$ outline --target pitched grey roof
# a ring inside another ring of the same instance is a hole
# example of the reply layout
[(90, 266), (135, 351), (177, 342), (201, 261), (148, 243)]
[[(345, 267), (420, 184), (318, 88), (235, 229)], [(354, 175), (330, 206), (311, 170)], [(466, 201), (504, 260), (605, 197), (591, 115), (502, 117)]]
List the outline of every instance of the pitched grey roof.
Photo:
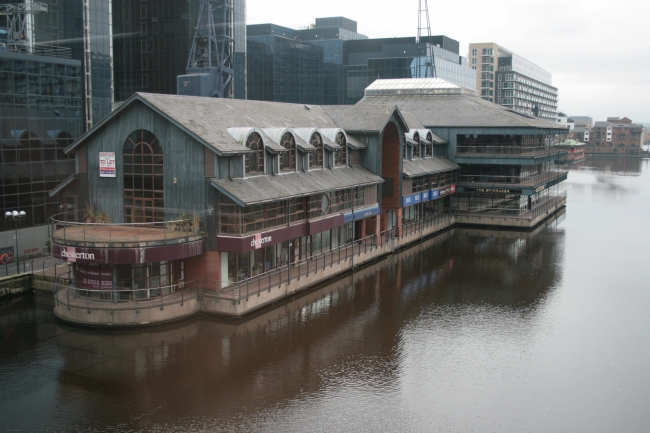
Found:
[(403, 160), (403, 176), (409, 178), (423, 175), (443, 172), (458, 169), (461, 167), (446, 158), (437, 156), (424, 159)]
[(567, 128), (552, 122), (533, 117), (527, 117), (509, 110), (502, 106), (484, 100), (478, 97), (469, 95), (396, 95), (392, 96), (366, 96), (356, 105), (371, 106), (398, 106), (402, 112), (412, 113), (422, 125), (428, 128), (435, 127), (493, 127), (526, 128), (567, 129)]
[(349, 105), (347, 106), (321, 106), (324, 111), (337, 126), (345, 130), (346, 133), (353, 132), (381, 132), (386, 125), (390, 117), (397, 111), (398, 115), (403, 120), (404, 126), (408, 126), (395, 106), (384, 105), (380, 106), (369, 106)]
[(356, 138), (351, 136), (352, 135), (347, 135), (347, 144), (355, 150), (358, 150), (367, 149), (368, 145), (367, 144), (362, 142)]
[(331, 169), (324, 169), (305, 172), (297, 172), (272, 176), (260, 176), (232, 179), (212, 179), (210, 184), (242, 206), (248, 206), (260, 203), (270, 202), (298, 197), (334, 190), (381, 183), (383, 179), (362, 167), (356, 166)]
[(214, 149), (219, 154), (247, 153), (248, 149), (228, 132), (228, 128), (279, 128), (283, 127), (294, 128), (333, 128), (337, 127), (319, 106), (311, 106), (308, 110), (304, 105), (259, 101), (157, 94), (137, 93), (78, 140), (66, 149), (68, 153), (109, 121), (120, 112), (137, 101), (144, 103), (171, 121), (203, 144)]
[(184, 96), (140, 93), (140, 97), (179, 123), (199, 137), (205, 142), (223, 153), (231, 153), (243, 150), (243, 145), (239, 143), (227, 132), (227, 128), (234, 127), (254, 127), (258, 128), (271, 127), (308, 127), (331, 128), (336, 127), (319, 106), (313, 106), (308, 110), (301, 104), (285, 104), (281, 103), (233, 99), (201, 98)]

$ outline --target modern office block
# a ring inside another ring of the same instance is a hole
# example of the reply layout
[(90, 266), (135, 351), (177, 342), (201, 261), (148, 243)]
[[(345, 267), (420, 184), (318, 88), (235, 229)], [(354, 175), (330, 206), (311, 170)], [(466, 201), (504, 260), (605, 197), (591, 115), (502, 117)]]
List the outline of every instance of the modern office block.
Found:
[[(315, 24), (309, 28), (297, 30), (273, 24), (248, 25), (249, 73), (249, 99), (330, 105), (339, 104), (354, 104), (362, 98), (365, 88), (378, 78), (403, 78), (426, 77), (426, 66), (420, 66), (433, 56), (437, 76), (464, 87), (475, 89), (475, 71), (468, 67), (467, 59), (459, 55), (459, 42), (445, 36), (433, 36), (427, 39), (427, 45), (419, 47), (414, 37), (398, 38), (370, 39), (356, 31), (356, 22), (343, 17), (317, 18)], [(297, 82), (293, 71), (302, 71)], [(296, 83), (296, 89), (286, 83)]]
[(476, 70), (476, 87), (483, 99), (505, 106), (517, 112), (528, 115), (543, 118), (550, 121), (557, 121), (558, 89), (552, 86), (552, 75), (544, 69), (503, 47), (495, 43), (470, 43), (469, 48), (469, 57), (471, 67)]
[[(74, 172), (74, 157), (64, 154), (63, 150), (83, 132), (82, 110), (83, 102), (81, 61), (22, 53), (0, 52), (0, 209), (3, 215), (8, 211), (25, 211), (27, 215), (20, 223), (21, 229), (45, 224), (49, 216), (61, 212), (59, 199), (47, 194)], [(0, 249), (9, 247), (13, 250), (13, 238), (14, 222), (6, 220), (3, 216), (0, 220), (0, 231), (11, 230), (11, 236), (0, 236)], [(38, 246), (46, 245), (44, 238)]]

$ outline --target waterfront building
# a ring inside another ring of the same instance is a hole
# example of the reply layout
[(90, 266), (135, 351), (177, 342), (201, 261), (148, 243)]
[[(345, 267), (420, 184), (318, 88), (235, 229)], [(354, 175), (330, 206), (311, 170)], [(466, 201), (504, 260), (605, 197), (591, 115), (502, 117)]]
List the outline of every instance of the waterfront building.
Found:
[(582, 161), (586, 160), (586, 144), (573, 139), (566, 139), (559, 143), (558, 147), (563, 150), (565, 150), (569, 153), (565, 157), (557, 160), (556, 162), (560, 164), (575, 164)]
[(608, 117), (606, 121), (596, 121), (592, 127), (576, 126), (574, 130), (574, 138), (587, 144), (587, 153), (597, 155), (623, 155), (636, 156), (640, 155), (643, 143), (644, 129), (643, 125), (632, 123), (631, 119), (625, 117), (621, 118), (617, 117)]
[(480, 96), (487, 101), (503, 105), (515, 111), (526, 115), (538, 117), (555, 122), (557, 117), (558, 89), (552, 85), (552, 75), (544, 69), (498, 44), (492, 42), (488, 43), (469, 43), (469, 57), (472, 68), (476, 70), (476, 89), (480, 91)]
[[(75, 156), (77, 171), (50, 193), (75, 206), (52, 220), (52, 255), (72, 263), (74, 277), (71, 300), (80, 296), (94, 299), (132, 302), (171, 295), (181, 288), (198, 285), (214, 295), (211, 311), (237, 316), (313, 284), (431, 233), (451, 226), (449, 206), (459, 166), (437, 154), (432, 148), (447, 142), (424, 128), (412, 117), (407, 121), (396, 107), (318, 106), (137, 93), (65, 151)], [(117, 319), (144, 323), (160, 319), (139, 317)], [(86, 323), (107, 320), (82, 315), (77, 321)], [(255, 300), (249, 297), (249, 287), (257, 287)], [(64, 308), (56, 310), (63, 316), (70, 314)]]
[[(83, 107), (82, 62), (70, 58), (70, 51), (62, 48), (49, 48), (45, 51), (42, 46), (32, 50), (32, 54), (7, 51), (0, 51), (0, 212), (0, 253), (19, 254), (42, 252), (48, 240), (46, 223), (49, 216), (61, 212), (62, 207), (68, 205), (56, 197), (52, 197), (47, 194), (75, 171), (74, 157), (63, 152), (83, 132)], [(6, 211), (23, 211), (27, 214), (19, 223), (3, 218)], [(19, 224), (19, 251), (15, 251), (14, 224)]]
[(361, 99), (365, 88), (377, 78), (410, 78), (425, 75), (425, 71), (417, 71), (418, 65), (425, 65), (433, 57), (437, 76), (470, 89), (475, 88), (475, 71), (469, 68), (467, 59), (459, 55), (459, 42), (445, 36), (433, 36), (427, 39), (426, 44), (418, 46), (414, 37), (371, 39), (357, 32), (357, 22), (342, 17), (318, 18), (312, 28), (296, 30), (272, 24), (247, 25), (249, 57), (248, 69), (249, 99), (315, 104), (354, 104)]
[(566, 157), (567, 151), (556, 146), (557, 135), (566, 135), (568, 129), (557, 124), (555, 119), (551, 122), (519, 113), (479, 98), (476, 92), (439, 79), (412, 79), (408, 80), (378, 80), (368, 87), (359, 105), (370, 106), (397, 106), (402, 113), (412, 113), (421, 125), (448, 142), (447, 157), (461, 166), (461, 175), (451, 202), (455, 223), (519, 227), (533, 227), (566, 203), (566, 192), (558, 189), (557, 185), (567, 178), (567, 173), (554, 165), (554, 161)]

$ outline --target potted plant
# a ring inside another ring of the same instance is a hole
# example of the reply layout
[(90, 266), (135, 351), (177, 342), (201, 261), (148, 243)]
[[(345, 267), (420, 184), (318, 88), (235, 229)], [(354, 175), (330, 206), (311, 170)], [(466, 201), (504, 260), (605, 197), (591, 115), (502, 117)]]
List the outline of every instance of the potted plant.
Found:
[(198, 234), (200, 230), (200, 225), (201, 221), (200, 217), (196, 211), (194, 211), (193, 214), (191, 223), (191, 227), (194, 232), (194, 233)]

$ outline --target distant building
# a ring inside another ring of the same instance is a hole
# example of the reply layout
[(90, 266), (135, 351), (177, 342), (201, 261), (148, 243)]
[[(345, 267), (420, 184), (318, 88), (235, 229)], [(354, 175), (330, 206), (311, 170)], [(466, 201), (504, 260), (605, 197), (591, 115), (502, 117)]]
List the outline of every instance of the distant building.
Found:
[(607, 117), (607, 121), (596, 121), (591, 128), (580, 126), (574, 127), (574, 138), (587, 144), (587, 154), (606, 154), (629, 155), (634, 156), (639, 155), (643, 144), (644, 128), (642, 124), (634, 124), (630, 118)]
[(429, 72), (417, 70), (419, 64), (424, 65), (433, 54), (436, 76), (461, 86), (475, 90), (475, 71), (468, 67), (467, 59), (459, 55), (459, 42), (445, 36), (432, 36), (424, 46), (418, 47), (415, 37), (371, 39), (357, 32), (357, 23), (344, 17), (316, 18), (315, 25), (306, 29), (296, 30), (272, 24), (247, 25), (249, 99), (314, 104), (354, 104), (364, 97), (364, 89), (376, 79), (424, 77)]
[(470, 43), (469, 48), (470, 66), (477, 71), (476, 78), (476, 87), (483, 99), (505, 106), (515, 111), (526, 115), (539, 117), (554, 122), (556, 121), (557, 111), (558, 89), (552, 85), (552, 75), (544, 69), (497, 44), (491, 43)]
[(560, 125), (565, 126), (569, 128), (569, 132), (572, 132), (575, 126), (575, 120), (564, 113), (562, 112), (558, 112), (557, 117), (557, 121)]

